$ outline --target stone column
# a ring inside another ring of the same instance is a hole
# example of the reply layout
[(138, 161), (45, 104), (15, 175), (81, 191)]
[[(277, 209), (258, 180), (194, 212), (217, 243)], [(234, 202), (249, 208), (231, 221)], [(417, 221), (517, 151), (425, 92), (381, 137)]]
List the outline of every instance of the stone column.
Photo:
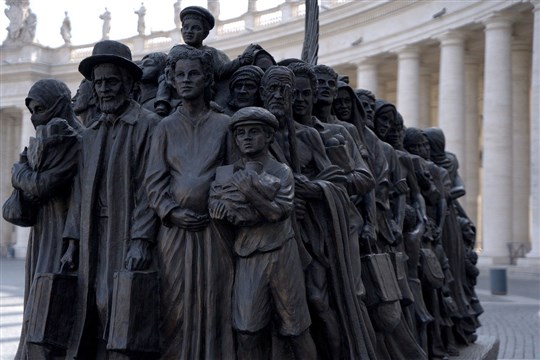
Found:
[(534, 21), (533, 36), (532, 59), (531, 93), (530, 116), (531, 126), (530, 130), (531, 141), (530, 145), (531, 173), (530, 172), (531, 180), (530, 186), (531, 192), (531, 244), (532, 248), (527, 257), (536, 260), (536, 264), (540, 263), (540, 135), (540, 40), (540, 0), (531, 1), (534, 5)]
[[(419, 80), (419, 121), (418, 126), (421, 128), (425, 128), (430, 126), (431, 112), (431, 92), (430, 94), (431, 86), (431, 77), (428, 71), (421, 73)], [(408, 126), (412, 126), (407, 124)]]
[(524, 189), (530, 189), (530, 120), (529, 122), (530, 102), (529, 94), (530, 86), (530, 75), (531, 59), (530, 44), (528, 41), (520, 40), (516, 37), (513, 44), (512, 51), (512, 125), (513, 129), (512, 146), (513, 157), (512, 162), (513, 170), (512, 197), (513, 205), (512, 209), (513, 221), (513, 241), (519, 245), (523, 244), (529, 248), (529, 192)]
[(464, 103), (465, 133), (465, 157), (460, 160), (460, 174), (464, 180), (467, 193), (463, 204), (468, 215), (475, 224), (477, 223), (478, 205), (479, 179), (480, 158), (479, 149), (479, 117), (480, 117), (478, 104), (479, 72), (479, 59), (469, 56), (465, 58), (465, 88), (464, 92), (465, 96)]
[[(7, 108), (0, 108), (0, 151), (2, 155), (0, 158), (0, 185), (0, 195), (3, 202), (9, 197), (13, 190), (11, 183), (11, 168), (14, 162), (18, 160), (21, 147), (20, 141), (21, 137), (22, 119), (22, 112), (20, 108), (11, 107)], [(5, 256), (9, 254), (8, 251), (16, 242), (15, 234), (16, 226), (0, 218), (0, 256)]]
[(367, 59), (357, 65), (357, 88), (366, 89), (370, 90), (374, 93), (376, 97), (379, 97), (378, 93), (379, 89), (378, 84), (378, 72), (377, 63), (372, 59)]
[(446, 139), (446, 149), (456, 155), (459, 161), (463, 161), (464, 157), (464, 135), (465, 131), (464, 104), (464, 93), (465, 89), (464, 82), (464, 33), (457, 31), (451, 31), (440, 37), (440, 47), (441, 51), (440, 55), (439, 88), (439, 109), (438, 113), (439, 127), (444, 131)]
[(397, 100), (396, 107), (403, 117), (405, 122), (410, 126), (419, 127), (420, 120), (419, 109), (420, 105), (419, 86), (419, 79), (420, 59), (419, 48), (415, 46), (408, 46), (398, 51), (398, 66), (397, 89)]
[(485, 22), (485, 33), (483, 127), (483, 174), (482, 179), (483, 251), (482, 255), (488, 258), (495, 264), (508, 263), (509, 259), (507, 244), (513, 240), (512, 227), (512, 118), (511, 76), (511, 44), (512, 18), (500, 14), (488, 18)]
[[(30, 136), (35, 136), (35, 131), (31, 122), (31, 113), (25, 108), (23, 109), (18, 109), (15, 116), (19, 122), (16, 130), (11, 134), (20, 136), (17, 140), (16, 146), (13, 150), (12, 157), (16, 152), (16, 157), (12, 159), (13, 161), (17, 160), (24, 147), (28, 145)], [(29, 234), (31, 228), (27, 227), (21, 227), (15, 226), (15, 243), (13, 247), (15, 251), (15, 258), (25, 258), (27, 250)], [(28, 88), (30, 88), (29, 84)]]

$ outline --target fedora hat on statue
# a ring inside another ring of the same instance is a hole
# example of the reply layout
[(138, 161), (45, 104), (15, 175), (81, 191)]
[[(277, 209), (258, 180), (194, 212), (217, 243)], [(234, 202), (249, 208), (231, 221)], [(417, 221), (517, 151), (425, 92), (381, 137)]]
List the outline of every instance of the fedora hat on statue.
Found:
[(127, 70), (133, 77), (137, 81), (141, 79), (142, 75), (142, 70), (132, 60), (131, 52), (128, 46), (116, 41), (108, 40), (97, 42), (92, 50), (92, 55), (82, 60), (79, 66), (78, 70), (86, 79), (91, 80), (93, 68), (97, 65), (105, 63), (113, 63)]

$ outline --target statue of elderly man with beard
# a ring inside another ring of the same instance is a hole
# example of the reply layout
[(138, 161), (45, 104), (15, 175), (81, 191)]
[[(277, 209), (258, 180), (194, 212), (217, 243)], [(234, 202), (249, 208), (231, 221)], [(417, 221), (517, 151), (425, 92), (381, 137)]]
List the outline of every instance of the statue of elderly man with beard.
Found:
[(150, 266), (151, 249), (157, 227), (156, 218), (149, 206), (143, 183), (150, 140), (154, 128), (160, 120), (159, 116), (143, 108), (129, 97), (135, 83), (141, 79), (142, 71), (131, 59), (131, 50), (125, 45), (116, 41), (104, 40), (95, 45), (91, 56), (83, 59), (78, 68), (84, 77), (91, 81), (101, 116), (93, 121), (83, 133), (78, 175), (75, 180), (74, 190), (63, 235), (64, 239), (69, 239), (69, 245), (61, 261), (68, 268), (79, 270), (77, 313), (74, 324), (71, 343), (67, 352), (67, 358), (108, 358), (108, 333), (113, 331), (111, 317), (113, 285), (113, 274), (122, 270), (145, 270)]

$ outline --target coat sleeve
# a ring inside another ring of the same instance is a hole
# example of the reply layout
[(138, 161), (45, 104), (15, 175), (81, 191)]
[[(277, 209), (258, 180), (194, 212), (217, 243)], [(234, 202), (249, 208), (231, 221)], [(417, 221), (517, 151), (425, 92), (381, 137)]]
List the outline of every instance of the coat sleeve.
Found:
[(82, 199), (81, 195), (82, 183), (81, 185), (82, 179), (81, 173), (82, 167), (82, 162), (79, 161), (78, 167), (78, 171), (75, 177), (73, 182), (71, 195), (70, 202), (63, 233), (63, 238), (66, 239), (80, 240), (80, 229), (81, 207)]
[(347, 186), (349, 194), (364, 194), (375, 188), (375, 180), (368, 166), (365, 162), (361, 155), (356, 142), (345, 128), (342, 133), (346, 141), (354, 164), (354, 168), (348, 177), (349, 178)]
[(138, 158), (136, 164), (140, 164), (140, 166), (134, 166), (133, 177), (135, 193), (135, 206), (133, 214), (131, 233), (131, 239), (139, 239), (152, 242), (155, 240), (158, 224), (158, 220), (154, 211), (151, 209), (146, 189), (144, 185), (144, 179), (148, 164), (149, 150), (155, 126), (159, 120), (152, 114), (151, 119), (145, 119), (145, 126), (139, 134), (138, 140), (136, 143), (137, 148), (133, 150), (138, 152)]
[(166, 122), (162, 121), (157, 127), (151, 142), (148, 158), (148, 163), (144, 180), (150, 207), (155, 210), (160, 219), (164, 220), (173, 209), (178, 206), (172, 197), (169, 191), (170, 174), (166, 160), (167, 138), (165, 126)]

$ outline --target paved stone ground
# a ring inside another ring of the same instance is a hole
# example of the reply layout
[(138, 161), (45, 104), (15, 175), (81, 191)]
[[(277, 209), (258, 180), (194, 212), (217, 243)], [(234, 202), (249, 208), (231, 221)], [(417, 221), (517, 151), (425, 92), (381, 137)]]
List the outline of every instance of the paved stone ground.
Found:
[[(522, 273), (514, 271), (509, 271), (508, 282), (508, 295), (500, 296), (490, 295), (489, 269), (482, 269), (477, 288), (477, 293), (486, 311), (480, 318), (482, 325), (477, 334), (484, 336), (494, 336), (500, 339), (499, 359), (540, 359), (540, 273)], [(0, 258), (0, 360), (12, 360), (17, 348), (22, 319), (23, 297), (24, 261)]]
[(13, 260), (4, 258), (0, 258), (0, 360), (12, 360), (16, 352), (21, 328), (23, 308), (24, 284), (24, 261), (20, 260)]
[(540, 359), (540, 274), (533, 275), (529, 273), (525, 275), (519, 274), (508, 274), (508, 295), (491, 295), (488, 270), (482, 269), (477, 288), (477, 293), (486, 312), (479, 318), (483, 326), (478, 331), (479, 335), (497, 336), (500, 340), (499, 359)]

